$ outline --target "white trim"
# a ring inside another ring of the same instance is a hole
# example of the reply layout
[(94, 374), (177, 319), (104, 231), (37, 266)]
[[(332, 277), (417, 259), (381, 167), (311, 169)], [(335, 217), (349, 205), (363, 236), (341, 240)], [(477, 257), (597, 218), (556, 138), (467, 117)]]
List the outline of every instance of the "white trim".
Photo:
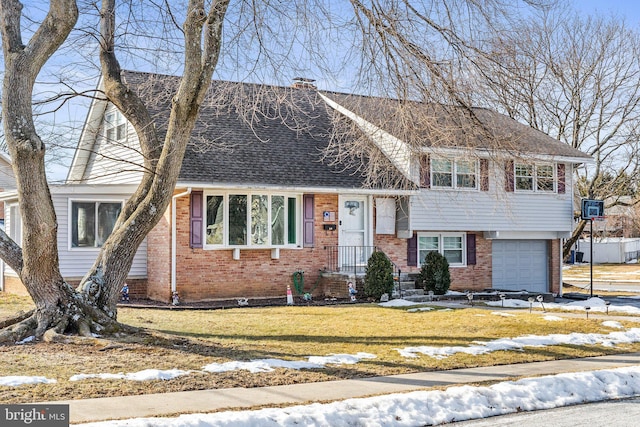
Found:
[[(102, 246), (84, 247), (72, 247), (72, 230), (73, 226), (72, 205), (74, 202), (87, 203), (93, 203), (94, 205), (97, 203), (120, 203), (122, 209), (127, 199), (96, 197), (92, 198), (74, 198), (70, 197), (67, 199), (68, 211), (67, 250), (71, 252), (80, 251), (92, 251), (97, 252), (101, 250)], [(94, 226), (96, 228), (98, 219), (96, 215)], [(97, 232), (95, 237), (97, 240)]]
[(491, 150), (487, 149), (453, 148), (444, 148), (422, 147), (421, 152), (428, 154), (434, 154), (445, 157), (449, 156), (474, 155), (480, 158), (496, 159), (517, 159), (525, 161), (528, 160), (533, 161), (566, 163), (579, 164), (594, 164), (595, 160), (590, 156), (580, 157), (559, 155), (524, 153), (520, 153), (501, 149)]
[(298, 193), (303, 194), (351, 194), (366, 195), (370, 194), (375, 195), (389, 196), (410, 195), (419, 194), (419, 189), (411, 190), (377, 189), (353, 188), (355, 189), (332, 187), (295, 187), (278, 185), (250, 184), (210, 183), (191, 181), (177, 182), (176, 187), (191, 187), (205, 190), (213, 190), (217, 189), (225, 192), (232, 191), (258, 191)]
[(462, 263), (449, 263), (450, 267), (456, 268), (461, 267), (467, 267), (467, 245), (466, 232), (439, 232), (421, 231), (417, 233), (417, 241), (416, 245), (417, 255), (416, 253), (418, 266), (421, 267), (420, 256), (420, 237), (438, 237), (438, 252), (444, 256), (443, 237), (461, 237), (461, 245), (462, 253), (461, 255)]

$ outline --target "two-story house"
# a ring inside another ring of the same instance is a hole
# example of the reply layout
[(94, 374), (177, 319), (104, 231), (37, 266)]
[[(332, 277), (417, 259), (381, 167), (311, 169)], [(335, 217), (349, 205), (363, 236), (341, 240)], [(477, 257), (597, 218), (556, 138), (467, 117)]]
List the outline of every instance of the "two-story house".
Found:
[[(335, 278), (327, 279), (333, 271), (360, 273), (374, 247), (385, 252), (403, 272), (417, 272), (427, 252), (440, 251), (451, 264), (452, 289), (524, 289), (537, 292), (559, 292), (561, 279), (561, 240), (572, 231), (572, 170), (576, 165), (589, 160), (589, 156), (495, 112), (478, 109), (476, 115), (497, 137), (467, 145), (451, 140), (446, 144), (434, 142), (426, 135), (420, 148), (410, 147), (384, 127), (382, 105), (391, 100), (320, 91), (305, 84), (302, 88), (214, 82), (204, 103), (184, 160), (172, 202), (164, 217), (140, 247), (130, 274), (132, 294), (166, 302), (177, 291), (182, 301), (283, 297), (296, 272), (304, 271), (305, 288), (320, 296), (346, 292), (346, 281), (335, 290)], [(124, 200), (141, 177), (142, 169), (136, 134), (118, 110), (104, 100), (93, 100), (68, 178), (68, 184), (51, 189), (59, 219), (59, 245), (62, 273), (71, 282), (79, 280), (109, 233)], [(382, 152), (405, 181), (402, 185), (371, 184), (356, 165), (325, 156), (325, 151), (334, 133), (335, 118), (350, 120)], [(124, 78), (145, 99), (161, 133), (169, 110), (172, 91), (178, 86), (176, 77), (125, 71)], [(19, 228), (15, 192), (4, 195), (9, 230)], [(4, 281), (16, 283), (9, 270)]]

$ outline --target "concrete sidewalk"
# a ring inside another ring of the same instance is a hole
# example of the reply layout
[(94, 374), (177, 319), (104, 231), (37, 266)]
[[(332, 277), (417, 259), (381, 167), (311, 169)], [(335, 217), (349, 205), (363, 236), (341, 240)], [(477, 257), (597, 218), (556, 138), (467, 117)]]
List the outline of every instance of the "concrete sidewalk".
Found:
[(108, 419), (120, 419), (161, 416), (178, 413), (203, 412), (230, 409), (246, 409), (254, 406), (278, 404), (292, 405), (312, 402), (338, 400), (382, 394), (405, 392), (439, 386), (448, 386), (490, 381), (498, 381), (510, 378), (546, 375), (568, 372), (588, 371), (636, 365), (640, 365), (640, 353), (634, 353), (588, 358), (451, 370), (359, 379), (254, 388), (219, 389), (130, 396), (51, 402), (47, 403), (69, 404), (71, 423), (79, 423), (97, 421)]

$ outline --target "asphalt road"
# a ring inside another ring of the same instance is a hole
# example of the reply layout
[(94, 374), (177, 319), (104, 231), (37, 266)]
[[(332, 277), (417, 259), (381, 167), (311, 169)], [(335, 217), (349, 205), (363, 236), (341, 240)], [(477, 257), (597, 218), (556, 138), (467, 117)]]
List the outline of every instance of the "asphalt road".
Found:
[(547, 426), (560, 427), (608, 427), (612, 426), (621, 427), (637, 427), (640, 423), (640, 397), (630, 399), (609, 401), (530, 412), (519, 413), (483, 419), (453, 423), (457, 427), (497, 427), (504, 426), (535, 427)]

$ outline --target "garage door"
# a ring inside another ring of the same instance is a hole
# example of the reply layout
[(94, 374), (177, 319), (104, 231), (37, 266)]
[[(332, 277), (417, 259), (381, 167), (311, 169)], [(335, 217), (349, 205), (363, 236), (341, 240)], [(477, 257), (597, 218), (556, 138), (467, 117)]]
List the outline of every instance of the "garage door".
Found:
[(548, 284), (547, 241), (543, 240), (493, 240), (492, 247), (492, 288), (517, 291), (524, 290), (531, 292), (548, 292)]

